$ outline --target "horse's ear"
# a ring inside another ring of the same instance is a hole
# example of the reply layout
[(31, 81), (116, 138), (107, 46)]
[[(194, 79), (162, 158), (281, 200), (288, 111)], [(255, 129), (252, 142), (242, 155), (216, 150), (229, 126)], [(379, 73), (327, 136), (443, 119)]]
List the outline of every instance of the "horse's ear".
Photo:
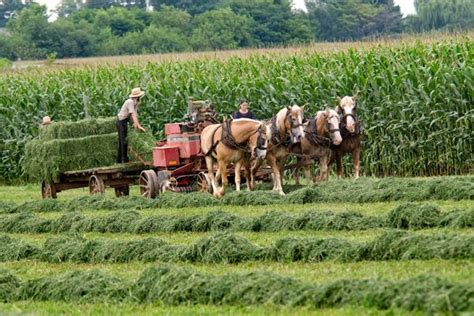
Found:
[(337, 95), (336, 100), (338, 105), (340, 105), (342, 99), (338, 96)]
[(287, 105), (286, 109), (287, 107), (287, 111), (291, 111), (292, 109), (293, 108), (289, 105)]
[(354, 102), (355, 102), (358, 96), (358, 92), (359, 93), (358, 91), (354, 96), (351, 97)]

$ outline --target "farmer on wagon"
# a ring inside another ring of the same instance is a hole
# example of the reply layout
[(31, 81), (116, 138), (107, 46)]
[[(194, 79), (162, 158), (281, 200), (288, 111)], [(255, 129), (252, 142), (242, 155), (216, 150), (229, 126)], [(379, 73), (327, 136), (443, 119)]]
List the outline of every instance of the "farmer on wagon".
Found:
[(247, 118), (250, 119), (256, 119), (256, 115), (252, 112), (249, 109), (249, 105), (247, 100), (246, 99), (242, 99), (239, 104), (239, 110), (233, 113), (233, 119)]
[(141, 131), (145, 132), (145, 129), (139, 124), (137, 112), (139, 104), (141, 97), (146, 93), (139, 88), (133, 88), (129, 97), (124, 103), (121, 108), (118, 114), (117, 124), (118, 135), (119, 139), (118, 146), (117, 163), (125, 163), (129, 161), (127, 153), (128, 148), (127, 137), (128, 126), (127, 125), (131, 117), (134, 128)]

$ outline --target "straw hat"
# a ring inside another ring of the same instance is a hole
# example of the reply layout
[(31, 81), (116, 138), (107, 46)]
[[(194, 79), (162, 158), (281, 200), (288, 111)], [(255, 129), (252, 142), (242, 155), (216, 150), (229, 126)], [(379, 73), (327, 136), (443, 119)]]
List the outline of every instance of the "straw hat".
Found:
[(51, 123), (51, 119), (50, 116), (45, 116), (44, 118), (43, 116), (42, 123), (44, 125), (49, 125)]
[(146, 93), (143, 91), (138, 87), (137, 88), (133, 88), (131, 94), (128, 96), (131, 98), (135, 98), (143, 96)]

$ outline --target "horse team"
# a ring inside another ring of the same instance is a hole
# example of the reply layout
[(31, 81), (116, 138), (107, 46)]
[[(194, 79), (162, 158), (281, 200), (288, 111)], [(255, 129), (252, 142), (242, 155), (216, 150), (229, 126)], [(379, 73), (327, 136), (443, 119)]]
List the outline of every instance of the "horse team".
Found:
[(216, 197), (222, 197), (228, 184), (228, 166), (234, 163), (236, 191), (239, 191), (241, 182), (240, 171), (243, 165), (245, 173), (247, 189), (252, 191), (255, 187), (255, 177), (256, 173), (265, 160), (271, 168), (273, 173), (273, 190), (283, 195), (283, 175), (289, 155), (295, 155), (297, 159), (295, 171), (295, 182), (299, 183), (298, 168), (303, 167), (306, 180), (311, 180), (311, 164), (318, 159), (320, 167), (320, 176), (312, 178), (313, 182), (328, 180), (329, 166), (335, 161), (337, 165), (337, 176), (341, 179), (343, 172), (342, 157), (347, 154), (352, 154), (354, 164), (355, 178), (359, 178), (359, 169), (362, 131), (356, 111), (356, 96), (347, 96), (338, 99), (339, 103), (335, 108), (317, 112), (314, 116), (305, 121), (304, 114), (304, 108), (294, 105), (283, 108), (271, 119), (267, 121), (260, 121), (248, 119), (239, 119), (227, 121), (221, 124), (213, 124), (206, 127), (201, 134), (201, 147), (204, 154), (213, 193)]

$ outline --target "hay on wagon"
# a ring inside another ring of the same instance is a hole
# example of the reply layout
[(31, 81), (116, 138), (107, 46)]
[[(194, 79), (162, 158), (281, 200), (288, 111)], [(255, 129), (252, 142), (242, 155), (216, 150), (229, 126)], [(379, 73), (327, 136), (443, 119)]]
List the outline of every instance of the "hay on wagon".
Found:
[[(116, 117), (98, 119), (90, 119), (73, 122), (58, 122), (42, 127), (39, 133), (39, 137), (27, 143), (25, 159), (23, 163), (24, 171), (30, 180), (38, 180), (57, 181), (61, 173), (66, 171), (81, 170), (114, 165), (116, 161), (118, 138), (115, 123)], [(131, 161), (151, 162), (152, 149), (157, 143), (151, 132), (141, 133), (129, 128), (128, 140), (129, 144), (129, 156)]]

